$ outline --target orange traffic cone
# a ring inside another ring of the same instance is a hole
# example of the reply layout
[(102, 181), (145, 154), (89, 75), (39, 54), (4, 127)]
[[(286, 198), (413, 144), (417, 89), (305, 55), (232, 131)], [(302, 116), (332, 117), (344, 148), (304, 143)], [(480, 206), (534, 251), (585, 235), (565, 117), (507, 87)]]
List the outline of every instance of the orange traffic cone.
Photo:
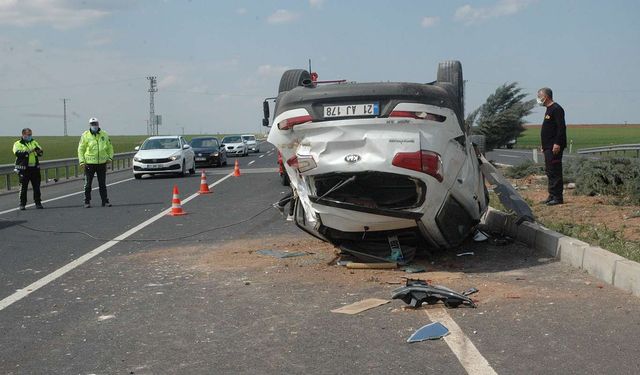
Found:
[(206, 179), (206, 177), (205, 170), (203, 168), (201, 175), (201, 180), (199, 194), (208, 194), (213, 192), (209, 189)]
[(171, 210), (168, 215), (175, 216), (187, 215), (186, 214), (186, 212), (184, 212), (181, 205), (181, 201), (179, 197), (179, 193), (178, 189), (176, 185), (175, 184), (173, 190), (172, 205)]
[(241, 175), (238, 161), (236, 158), (235, 164), (233, 176), (236, 177), (242, 176)]

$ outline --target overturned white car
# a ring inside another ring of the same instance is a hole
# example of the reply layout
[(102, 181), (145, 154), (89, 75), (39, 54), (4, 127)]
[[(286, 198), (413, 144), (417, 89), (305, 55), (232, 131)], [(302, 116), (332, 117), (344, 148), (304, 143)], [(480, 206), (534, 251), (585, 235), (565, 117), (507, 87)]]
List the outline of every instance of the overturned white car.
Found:
[[(439, 63), (436, 81), (431, 83), (345, 83), (318, 85), (306, 70), (289, 70), (283, 74), (275, 106), (273, 123), (268, 139), (281, 153), (293, 192), (295, 205), (294, 218), (297, 225), (309, 233), (353, 253), (363, 253), (386, 258), (390, 250), (400, 249), (404, 258), (411, 258), (418, 248), (445, 248), (457, 246), (473, 231), (488, 207), (488, 197), (478, 155), (470, 139), (463, 117), (463, 80), (461, 64), (457, 60)], [(265, 119), (269, 117), (269, 107), (265, 104)]]

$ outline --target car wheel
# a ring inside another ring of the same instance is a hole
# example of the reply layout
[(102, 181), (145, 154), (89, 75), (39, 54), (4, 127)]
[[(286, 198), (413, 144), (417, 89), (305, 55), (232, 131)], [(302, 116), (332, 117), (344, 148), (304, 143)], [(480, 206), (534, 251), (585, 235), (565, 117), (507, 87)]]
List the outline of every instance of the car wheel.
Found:
[(193, 175), (194, 174), (196, 173), (195, 166), (195, 158), (192, 162), (192, 166), (189, 170), (189, 173)]
[(138, 180), (142, 178), (142, 174), (134, 174), (134, 178)]
[(184, 177), (186, 174), (186, 165), (184, 161), (182, 164), (182, 168), (180, 172), (178, 174), (179, 177)]
[(458, 99), (458, 103), (461, 113), (464, 113), (464, 83), (461, 63), (458, 61), (450, 60), (448, 61), (440, 62), (438, 66), (437, 75), (437, 82), (442, 83), (447, 83), (452, 84), (455, 95)]
[(302, 69), (292, 69), (284, 72), (281, 78), (278, 92), (280, 93), (288, 91), (296, 87), (302, 86), (306, 86), (311, 85), (312, 82), (310, 73), (306, 70)]

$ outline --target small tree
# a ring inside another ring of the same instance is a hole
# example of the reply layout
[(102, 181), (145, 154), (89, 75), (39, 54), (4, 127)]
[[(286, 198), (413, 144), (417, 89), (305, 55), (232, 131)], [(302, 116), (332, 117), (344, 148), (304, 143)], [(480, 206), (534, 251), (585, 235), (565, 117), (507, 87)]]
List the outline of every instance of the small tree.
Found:
[(530, 114), (535, 104), (535, 100), (523, 101), (527, 94), (522, 92), (521, 88), (517, 87), (517, 83), (515, 82), (509, 84), (505, 84), (497, 88), (495, 92), (487, 98), (486, 102), (467, 116), (465, 122), (472, 130), (474, 134), (481, 134), (486, 136), (486, 149), (490, 150), (507, 144), (510, 140), (515, 139), (524, 131), (524, 118)]

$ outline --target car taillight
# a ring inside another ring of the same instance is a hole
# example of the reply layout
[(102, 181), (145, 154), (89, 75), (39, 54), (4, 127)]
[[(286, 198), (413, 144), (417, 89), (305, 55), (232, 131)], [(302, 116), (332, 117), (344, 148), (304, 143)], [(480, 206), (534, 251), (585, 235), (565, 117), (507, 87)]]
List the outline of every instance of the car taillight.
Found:
[(437, 179), (439, 182), (443, 182), (442, 167), (442, 163), (440, 155), (432, 151), (420, 150), (422, 151), (410, 152), (401, 152), (396, 154), (393, 159), (392, 165), (402, 168), (414, 170), (420, 172), (425, 173)]
[(422, 111), (392, 111), (389, 115), (389, 117), (404, 118), (409, 118), (423, 120), (429, 120), (439, 122), (444, 122), (447, 118), (444, 116), (435, 114)]
[[(389, 115), (389, 117), (400, 117), (407, 118), (422, 119), (426, 118), (426, 112), (419, 112), (399, 111), (392, 111)], [(417, 114), (424, 114), (424, 117), (421, 117)]]
[(314, 119), (309, 115), (305, 115), (303, 116), (298, 116), (283, 120), (278, 123), (278, 128), (281, 130), (288, 130), (292, 128), (296, 125), (308, 122), (310, 122)]
[(291, 167), (298, 170), (300, 173), (308, 171), (317, 167), (317, 163), (315, 161), (312, 156), (308, 155), (304, 156), (299, 156), (295, 155), (287, 160), (287, 164)]

